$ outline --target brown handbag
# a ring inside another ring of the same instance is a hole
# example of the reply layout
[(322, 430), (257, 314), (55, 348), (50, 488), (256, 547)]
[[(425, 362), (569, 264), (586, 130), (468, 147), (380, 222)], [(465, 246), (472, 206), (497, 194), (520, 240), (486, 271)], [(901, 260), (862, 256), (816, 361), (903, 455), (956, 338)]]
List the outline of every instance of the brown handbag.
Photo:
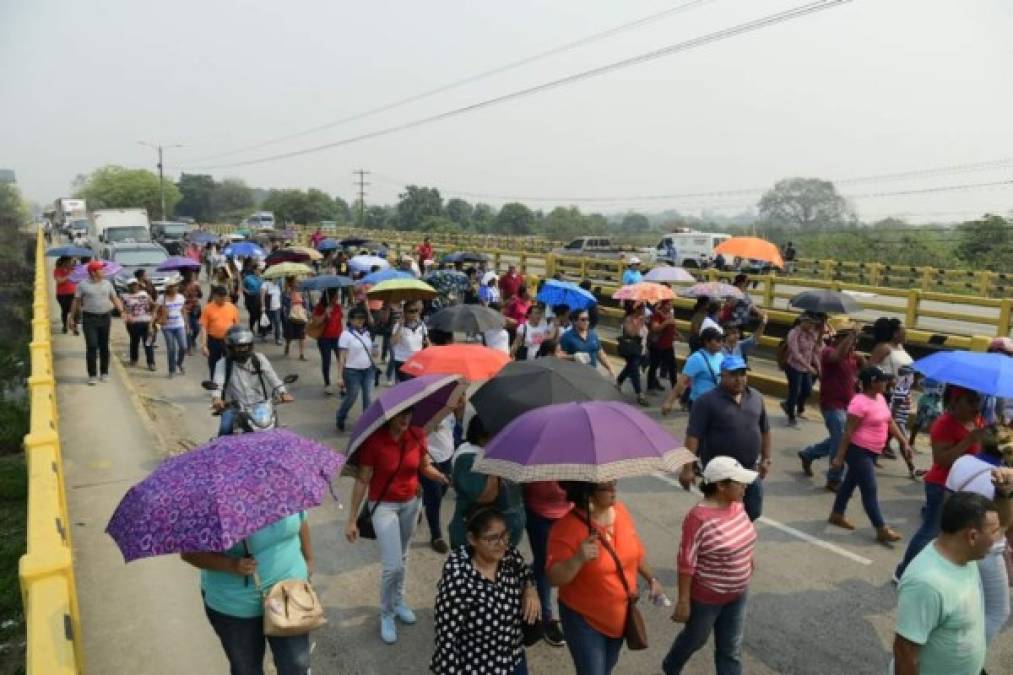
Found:
[(315, 315), (310, 318), (306, 328), (306, 335), (313, 339), (320, 339), (323, 335), (328, 321), (326, 315)]
[[(636, 606), (639, 596), (631, 591), (620, 560), (616, 552), (603, 536), (597, 539), (612, 558), (627, 596), (627, 609), (623, 635), (628, 649), (632, 651), (647, 649), (648, 643), (646, 626), (643, 617)], [(587, 525), (591, 526), (589, 518)]]

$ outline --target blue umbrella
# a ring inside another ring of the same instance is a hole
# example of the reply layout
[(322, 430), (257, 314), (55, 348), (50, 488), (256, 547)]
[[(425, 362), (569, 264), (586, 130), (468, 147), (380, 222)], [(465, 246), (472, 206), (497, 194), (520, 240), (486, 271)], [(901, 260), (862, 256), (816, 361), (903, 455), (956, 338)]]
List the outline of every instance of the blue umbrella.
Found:
[(389, 268), (367, 275), (356, 283), (374, 285), (384, 281), (395, 279), (411, 279), (415, 277), (411, 274), (400, 270)]
[(244, 241), (229, 245), (224, 249), (223, 254), (230, 257), (251, 257), (255, 256), (264, 257), (265, 253), (261, 247), (251, 242)]
[(316, 248), (320, 251), (329, 251), (338, 249), (340, 246), (339, 242), (331, 238), (325, 238), (319, 242)]
[(939, 352), (913, 362), (913, 368), (927, 377), (950, 384), (961, 386), (984, 394), (1006, 398), (1013, 397), (1013, 358), (1004, 354), (956, 351)]
[(353, 285), (353, 281), (348, 277), (340, 275), (323, 275), (319, 276), (307, 278), (300, 283), (300, 290), (310, 290), (317, 291), (334, 288), (340, 288)]
[(551, 307), (565, 304), (573, 311), (580, 311), (598, 303), (596, 298), (591, 292), (579, 287), (576, 283), (554, 280), (547, 280), (535, 298)]
[(196, 231), (188, 234), (187, 237), (189, 240), (199, 244), (203, 244), (217, 242), (220, 237), (216, 234), (208, 232)]
[(69, 246), (64, 246), (47, 249), (45, 255), (48, 257), (90, 257), (94, 256), (94, 252), (90, 249), (81, 247)]

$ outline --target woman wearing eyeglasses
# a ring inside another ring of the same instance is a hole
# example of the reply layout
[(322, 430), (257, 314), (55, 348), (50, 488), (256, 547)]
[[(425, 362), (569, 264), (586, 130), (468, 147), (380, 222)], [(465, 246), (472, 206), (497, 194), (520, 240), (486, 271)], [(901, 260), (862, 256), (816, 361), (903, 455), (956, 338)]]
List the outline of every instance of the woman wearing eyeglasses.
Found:
[(612, 366), (608, 359), (600, 340), (595, 330), (590, 327), (590, 315), (586, 309), (576, 312), (572, 329), (562, 334), (559, 344), (563, 353), (560, 357), (595, 367), (600, 363), (607, 370), (611, 377), (617, 376)]
[(438, 674), (483, 673), (506, 675), (528, 675), (524, 649), (522, 623), (534, 624), (541, 613), (531, 571), (516, 548), (510, 544), (510, 533), (503, 515), (493, 507), (477, 506), (466, 520), (467, 544), (454, 550), (447, 559), (438, 585), (434, 611), (435, 649), (430, 665), (431, 671)]

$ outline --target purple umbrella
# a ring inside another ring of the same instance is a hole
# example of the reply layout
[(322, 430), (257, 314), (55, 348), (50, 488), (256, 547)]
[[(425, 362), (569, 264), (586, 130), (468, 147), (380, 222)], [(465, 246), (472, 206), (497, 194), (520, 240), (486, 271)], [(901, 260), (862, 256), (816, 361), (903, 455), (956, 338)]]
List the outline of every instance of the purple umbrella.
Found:
[(161, 263), (156, 269), (156, 271), (175, 271), (185, 269), (200, 269), (201, 263), (185, 256), (171, 256)]
[(460, 375), (433, 374), (418, 377), (402, 382), (382, 393), (358, 419), (352, 431), (345, 456), (351, 457), (364, 441), (390, 419), (405, 409), (413, 407), (411, 425), (422, 427), (435, 425), (449, 412), (466, 386)]
[(183, 552), (226, 551), (252, 533), (283, 518), (320, 504), (332, 478), (343, 464), (345, 458), (333, 449), (287, 430), (275, 430), (222, 437), (189, 452), (166, 460), (143, 481), (132, 487), (120, 502), (106, 529), (116, 542), (127, 562), (144, 557)]
[(497, 434), (485, 448), (484, 456), (475, 463), (474, 471), (499, 476), (517, 482), (573, 480), (599, 483), (626, 477), (648, 475), (657, 471), (674, 472), (695, 458), (679, 440), (643, 413), (624, 403), (612, 401), (585, 401), (550, 405), (532, 410), (518, 417)]
[[(76, 266), (68, 277), (71, 282), (78, 283), (88, 278), (87, 263)], [(114, 276), (122, 270), (122, 265), (111, 261), (103, 261), (103, 272), (106, 277), (110, 277)]]

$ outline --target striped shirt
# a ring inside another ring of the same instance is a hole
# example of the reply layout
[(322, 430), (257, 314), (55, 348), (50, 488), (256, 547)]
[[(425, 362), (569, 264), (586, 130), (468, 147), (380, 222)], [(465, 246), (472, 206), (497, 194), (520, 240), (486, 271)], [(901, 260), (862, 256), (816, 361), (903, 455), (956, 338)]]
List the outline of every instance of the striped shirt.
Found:
[(690, 510), (683, 521), (681, 542), (677, 559), (679, 575), (692, 575), (692, 599), (700, 602), (710, 604), (725, 604), (735, 599), (747, 590), (752, 571), (752, 554), (756, 539), (756, 532), (740, 501), (723, 508), (715, 507), (701, 502)]

